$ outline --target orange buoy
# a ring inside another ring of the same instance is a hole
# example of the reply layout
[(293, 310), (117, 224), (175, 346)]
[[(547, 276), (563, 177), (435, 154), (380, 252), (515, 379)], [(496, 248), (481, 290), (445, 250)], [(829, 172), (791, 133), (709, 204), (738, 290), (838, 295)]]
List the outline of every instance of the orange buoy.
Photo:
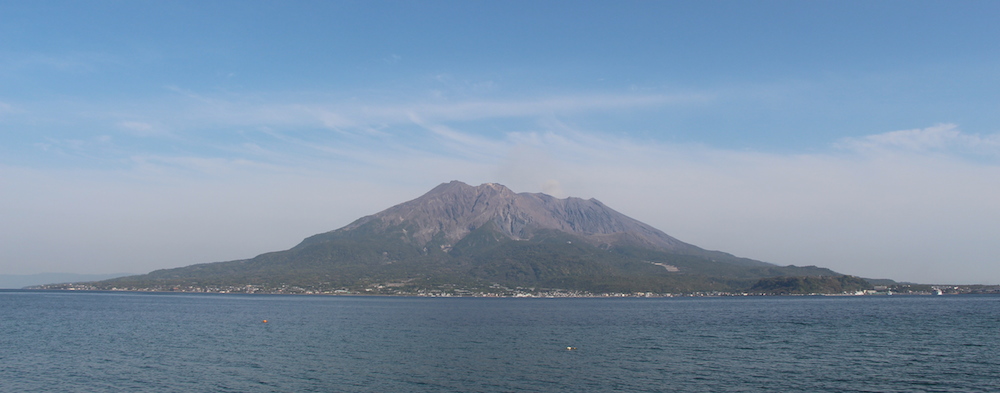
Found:
[(263, 323), (268, 323), (268, 319), (267, 321), (266, 319), (261, 322)]

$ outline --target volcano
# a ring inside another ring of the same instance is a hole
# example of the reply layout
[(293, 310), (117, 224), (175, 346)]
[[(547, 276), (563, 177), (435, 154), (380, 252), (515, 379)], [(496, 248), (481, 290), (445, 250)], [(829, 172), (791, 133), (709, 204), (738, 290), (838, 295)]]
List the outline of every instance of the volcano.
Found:
[(782, 266), (705, 249), (681, 241), (653, 227), (618, 212), (595, 199), (559, 198), (539, 193), (517, 193), (500, 184), (490, 183), (474, 186), (455, 181), (439, 185), (422, 196), (359, 219), (342, 228), (308, 237), (291, 249), (259, 255), (251, 259), (200, 264), (98, 282), (96, 288), (211, 290), (246, 288), (265, 290), (283, 289), (316, 293), (423, 293), (466, 293), (507, 289), (580, 291), (594, 293), (733, 291), (746, 290), (765, 277), (841, 276), (828, 269), (811, 266)]

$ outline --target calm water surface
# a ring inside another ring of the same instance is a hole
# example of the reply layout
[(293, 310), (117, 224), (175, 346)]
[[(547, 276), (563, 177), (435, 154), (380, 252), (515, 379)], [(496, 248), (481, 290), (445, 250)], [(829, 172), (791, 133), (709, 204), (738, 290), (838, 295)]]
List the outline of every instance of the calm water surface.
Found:
[(695, 298), (673, 299), (522, 299), (278, 296), (0, 291), (0, 391), (116, 392), (121, 391), (174, 392), (700, 392), (705, 391), (956, 392), (1000, 391), (1000, 296)]

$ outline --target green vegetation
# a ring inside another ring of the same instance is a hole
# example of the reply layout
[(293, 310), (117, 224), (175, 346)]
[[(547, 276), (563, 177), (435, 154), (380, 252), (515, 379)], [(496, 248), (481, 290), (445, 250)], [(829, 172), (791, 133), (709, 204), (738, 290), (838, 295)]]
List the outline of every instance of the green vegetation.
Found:
[[(417, 246), (402, 227), (378, 228), (372, 223), (347, 231), (341, 230), (314, 236), (289, 250), (264, 254), (247, 260), (202, 264), (98, 282), (96, 288), (212, 288), (249, 286), (264, 288), (299, 288), (303, 291), (326, 292), (340, 290), (360, 294), (388, 286), (397, 291), (439, 290), (455, 291), (472, 290), (489, 291), (493, 288), (544, 288), (595, 293), (683, 293), (705, 291), (798, 293), (803, 290), (838, 293), (851, 286), (845, 283), (835, 287), (826, 283), (836, 272), (816, 267), (783, 267), (735, 257), (725, 253), (706, 251), (701, 255), (683, 255), (635, 247), (601, 248), (571, 234), (555, 230), (539, 230), (530, 241), (509, 239), (491, 225), (483, 225), (451, 247), (438, 237), (423, 246)], [(761, 278), (791, 276), (803, 283), (783, 288), (785, 278), (766, 281)]]
[(874, 287), (866, 280), (855, 276), (842, 275), (838, 276), (826, 276), (812, 277), (808, 276), (782, 277), (773, 277), (761, 279), (750, 288), (750, 292), (769, 294), (811, 294), (820, 293), (824, 294), (837, 293), (853, 293), (859, 291), (870, 290)]

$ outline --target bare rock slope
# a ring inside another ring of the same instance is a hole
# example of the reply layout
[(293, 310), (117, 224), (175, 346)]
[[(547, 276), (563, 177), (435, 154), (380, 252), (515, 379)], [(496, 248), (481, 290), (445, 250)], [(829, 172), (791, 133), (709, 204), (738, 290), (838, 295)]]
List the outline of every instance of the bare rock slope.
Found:
[[(382, 229), (404, 227), (406, 239), (421, 247), (439, 235), (453, 245), (473, 231), (489, 223), (512, 240), (528, 240), (540, 229), (557, 230), (573, 234), (603, 248), (621, 245), (637, 246), (672, 252), (694, 252), (702, 249), (678, 240), (648, 225), (617, 212), (595, 199), (568, 198), (560, 199), (542, 193), (516, 193), (502, 185), (493, 183), (471, 186), (459, 181), (453, 181), (438, 186), (419, 198), (392, 207), (376, 214), (362, 218), (349, 225), (334, 232), (350, 231), (372, 223)], [(328, 234), (322, 234), (306, 240), (306, 244), (323, 240)]]

